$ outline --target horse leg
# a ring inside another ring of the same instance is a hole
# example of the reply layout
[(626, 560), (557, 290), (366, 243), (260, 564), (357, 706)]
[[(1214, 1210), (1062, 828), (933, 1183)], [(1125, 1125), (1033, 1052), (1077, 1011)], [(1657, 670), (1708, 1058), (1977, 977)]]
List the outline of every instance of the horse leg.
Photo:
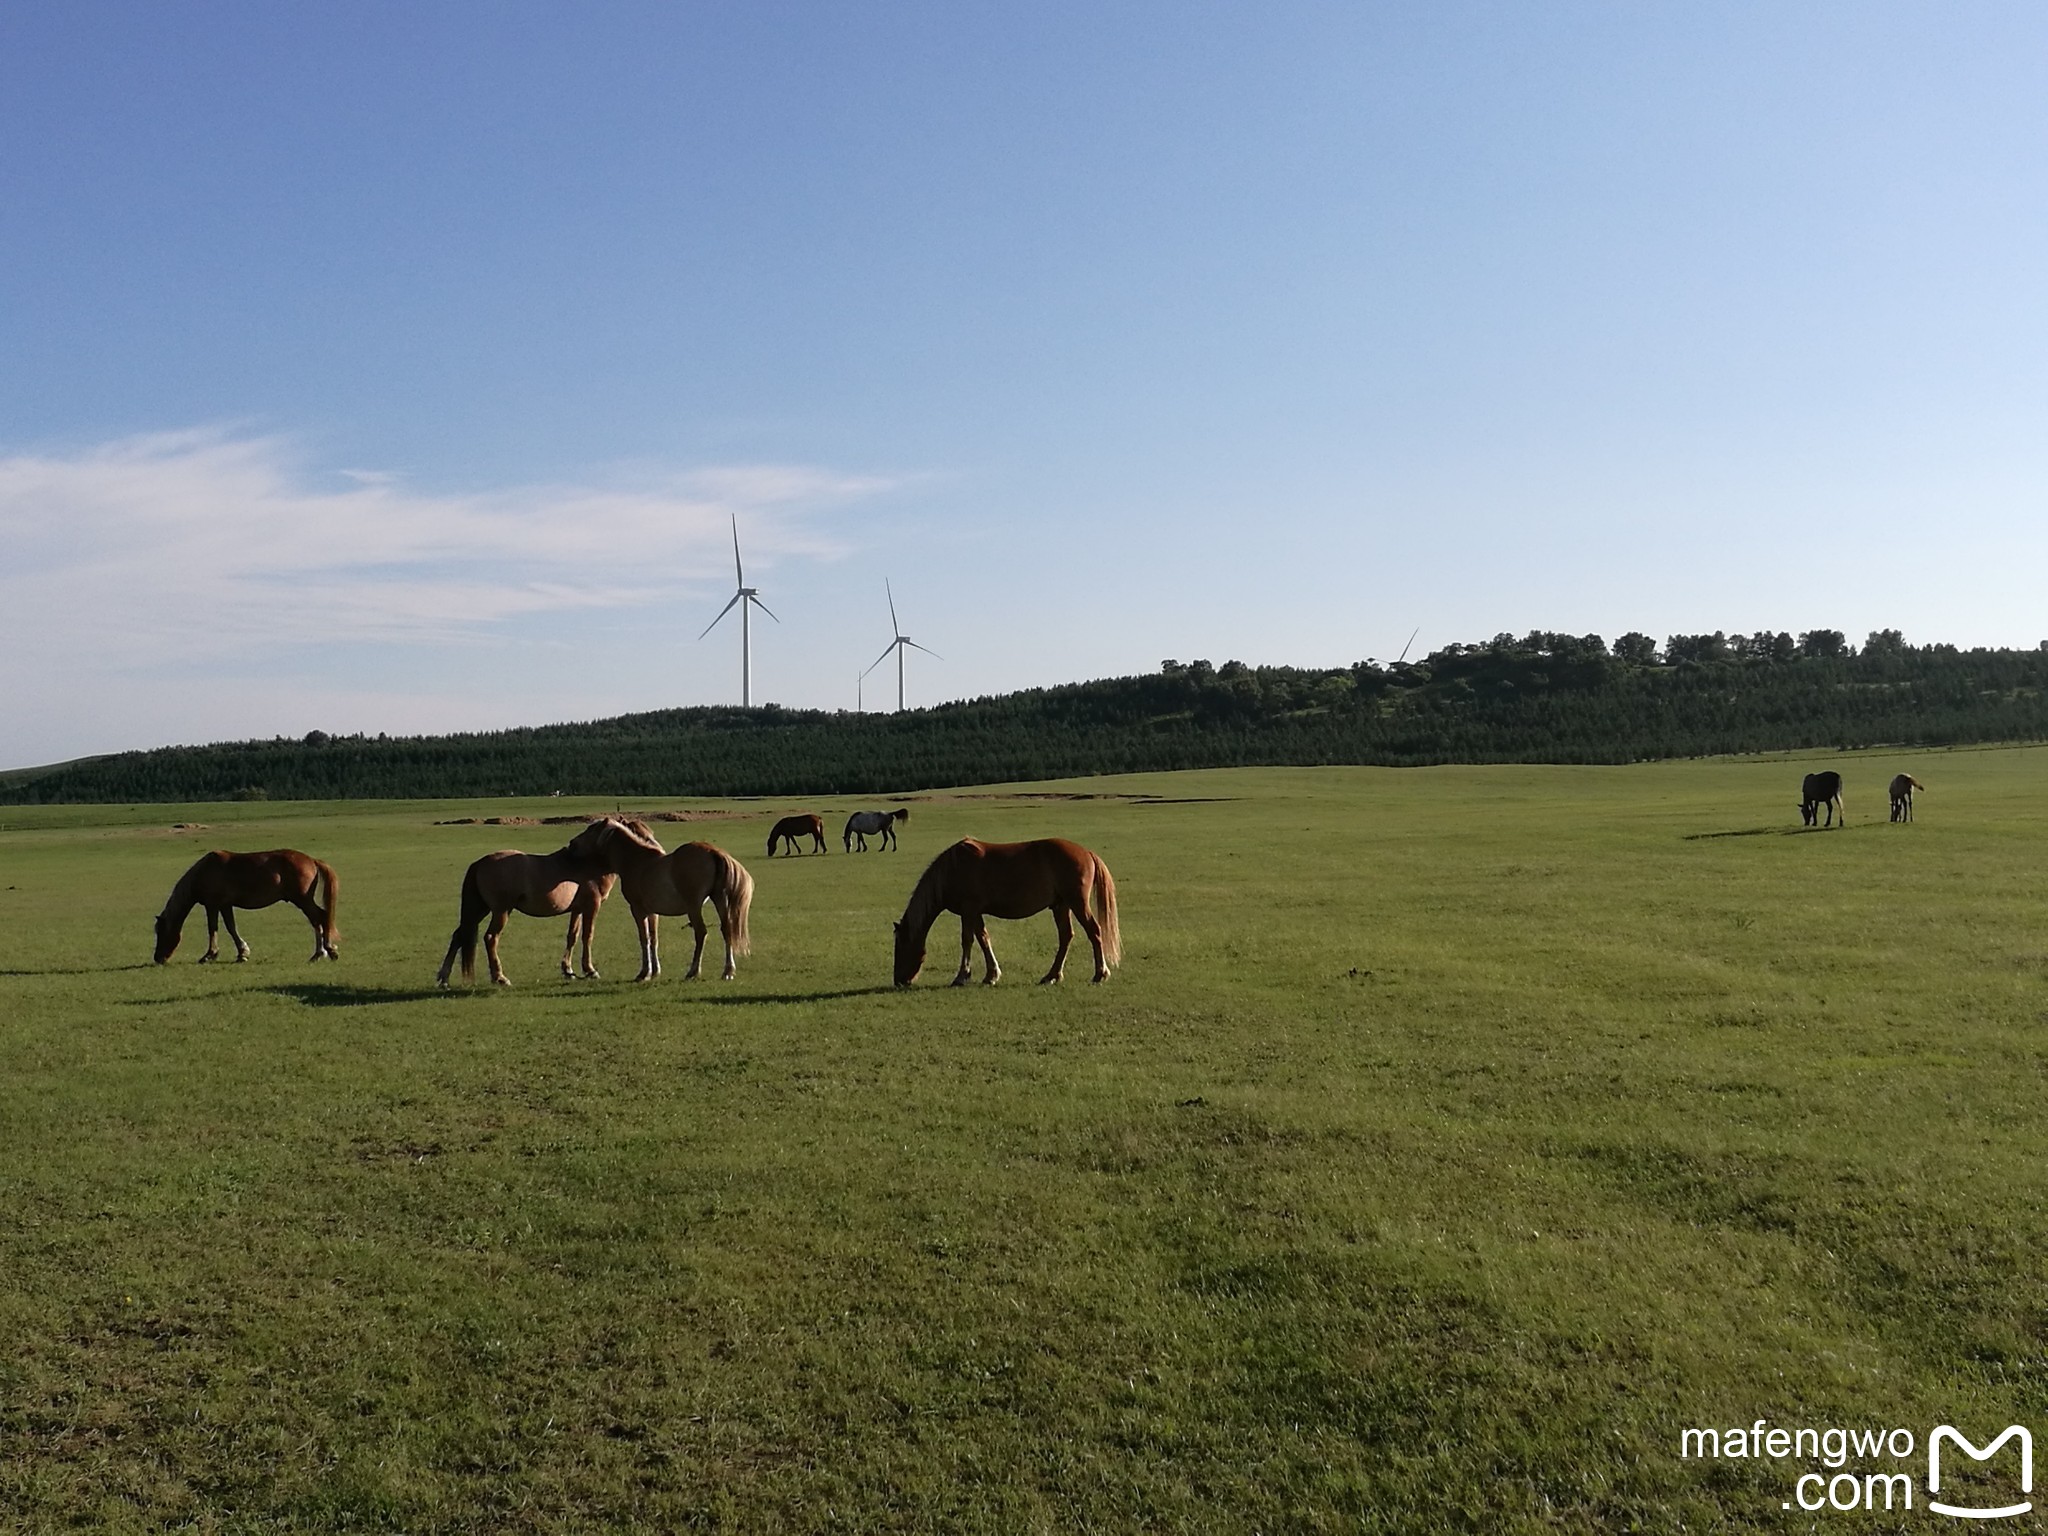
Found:
[(208, 940), (207, 948), (198, 963), (210, 963), (218, 960), (218, 911), (209, 904), (206, 909)]
[(634, 981), (641, 983), (650, 982), (656, 973), (653, 958), (652, 926), (655, 920), (651, 914), (636, 915), (636, 925), (641, 953), (641, 968)]
[(307, 918), (313, 929), (314, 947), (310, 962), (316, 963), (328, 954), (323, 935), (325, 914), (309, 893), (294, 903)]
[(500, 960), (498, 942), (507, 920), (508, 912), (494, 909), (484, 934), (484, 943), (490, 976), (494, 985), (509, 987), (512, 983), (506, 975)]
[(700, 978), (701, 958), (707, 939), (707, 926), (702, 915), (701, 903), (692, 907), (688, 915), (693, 930), (694, 944), (692, 959), (684, 977), (686, 981)]
[(975, 922), (975, 935), (986, 963), (986, 969), (982, 980), (984, 986), (994, 986), (1002, 974), (991, 945), (985, 920), (977, 915)]
[(585, 979), (600, 979), (600, 974), (592, 959), (592, 946), (594, 939), (594, 927), (598, 909), (597, 902), (593, 901), (582, 913), (581, 944), (581, 964), (582, 974)]
[(242, 940), (237, 930), (231, 906), (224, 906), (221, 910), (222, 921), (231, 940), (235, 945), (237, 963), (247, 962), (251, 952), (250, 946)]
[(1084, 932), (1090, 941), (1096, 966), (1091, 981), (1097, 985), (1109, 977), (1109, 968), (1106, 962), (1101, 940), (1101, 923), (1090, 915), (1085, 898), (1076, 910)]
[(733, 927), (731, 910), (721, 902), (718, 909), (722, 942), (724, 946), (724, 961), (721, 979), (728, 981), (736, 978), (736, 960), (732, 927)]
[(956, 975), (950, 985), (957, 987), (967, 985), (971, 978), (971, 958), (974, 951), (976, 919), (964, 913), (961, 917), (961, 955)]
[(582, 913), (572, 908), (569, 917), (565, 937), (565, 946), (560, 961), (560, 970), (565, 979), (575, 980), (576, 973), (572, 961), (578, 934), (582, 921)]
[(1063, 976), (1064, 965), (1072, 942), (1072, 922), (1067, 907), (1056, 902), (1052, 908), (1058, 937), (1058, 945), (1050, 968), (1041, 981), (1041, 985), (1061, 983)]

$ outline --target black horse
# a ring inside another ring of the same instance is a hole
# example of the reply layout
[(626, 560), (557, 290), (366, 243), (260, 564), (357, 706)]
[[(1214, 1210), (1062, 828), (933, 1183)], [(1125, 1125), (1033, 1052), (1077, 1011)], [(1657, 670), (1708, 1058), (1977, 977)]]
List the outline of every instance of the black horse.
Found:
[(1827, 819), (1824, 825), (1833, 826), (1839, 816), (1845, 825), (1846, 819), (1842, 801), (1842, 777), (1837, 771), (1825, 771), (1806, 775), (1803, 780), (1800, 809), (1803, 825), (1810, 827), (1818, 824), (1822, 806), (1827, 807)]

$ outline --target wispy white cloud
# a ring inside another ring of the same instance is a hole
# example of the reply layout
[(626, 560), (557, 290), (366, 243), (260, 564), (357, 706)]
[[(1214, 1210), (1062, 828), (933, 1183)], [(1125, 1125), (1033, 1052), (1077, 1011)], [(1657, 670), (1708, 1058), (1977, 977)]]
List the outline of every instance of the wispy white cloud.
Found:
[(0, 644), (81, 671), (200, 661), (234, 652), (258, 636), (268, 644), (450, 640), (537, 615), (640, 605), (730, 578), (731, 516), (739, 515), (750, 563), (841, 552), (821, 515), (888, 491), (895, 482), (801, 466), (722, 467), (619, 484), (524, 486), (455, 494), (420, 492), (386, 471), (353, 469), (323, 488), (279, 437), (201, 430), (126, 438), (74, 453), (0, 455)]

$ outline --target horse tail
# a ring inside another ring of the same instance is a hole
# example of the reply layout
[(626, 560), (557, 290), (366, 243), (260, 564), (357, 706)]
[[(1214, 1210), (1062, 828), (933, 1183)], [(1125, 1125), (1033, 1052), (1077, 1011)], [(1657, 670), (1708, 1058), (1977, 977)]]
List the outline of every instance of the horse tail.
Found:
[(461, 973), (465, 980), (473, 979), (479, 926), (490, 909), (482, 895), (476, 865), (472, 864), (466, 872), (461, 893), (461, 918), (451, 940), (452, 945), (459, 950)]
[(1094, 864), (1095, 879), (1093, 900), (1105, 960), (1111, 964), (1121, 964), (1120, 934), (1115, 885), (1108, 867), (1097, 855)]
[(734, 955), (744, 955), (750, 952), (748, 920), (754, 888), (752, 876), (739, 861), (722, 850), (715, 850), (718, 854), (717, 873), (713, 896)]
[(321, 884), (324, 915), (321, 935), (324, 947), (331, 951), (337, 947), (338, 939), (337, 918), (338, 878), (332, 866), (316, 859), (314, 863)]

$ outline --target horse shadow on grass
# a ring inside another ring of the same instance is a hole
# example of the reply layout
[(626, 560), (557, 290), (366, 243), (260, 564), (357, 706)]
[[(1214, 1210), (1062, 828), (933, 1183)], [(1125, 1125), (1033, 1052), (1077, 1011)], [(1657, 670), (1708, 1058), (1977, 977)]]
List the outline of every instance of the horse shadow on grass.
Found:
[(414, 1002), (468, 995), (470, 988), (458, 993), (434, 987), (392, 987), (332, 982), (306, 982), (280, 985), (260, 989), (272, 995), (296, 1001), (310, 1007), (360, 1007)]
[(695, 995), (691, 1001), (721, 1006), (742, 1006), (764, 1004), (791, 1004), (838, 1000), (860, 997), (885, 995), (897, 991), (895, 987), (885, 984), (871, 986), (812, 992), (745, 993), (706, 991)]
[(78, 976), (106, 974), (127, 971), (151, 970), (155, 968), (151, 962), (143, 961), (127, 965), (104, 965), (69, 967), (0, 967), (0, 977), (61, 976)]
[[(1847, 824), (1840, 824), (1834, 827), (1821, 826), (1807, 827), (1769, 826), (1710, 832), (1702, 832), (1682, 835), (1682, 840), (1693, 841), (1762, 836), (1789, 836), (1796, 837), (1849, 830)], [(1859, 826), (1870, 825), (1875, 823), (1860, 823)]]

